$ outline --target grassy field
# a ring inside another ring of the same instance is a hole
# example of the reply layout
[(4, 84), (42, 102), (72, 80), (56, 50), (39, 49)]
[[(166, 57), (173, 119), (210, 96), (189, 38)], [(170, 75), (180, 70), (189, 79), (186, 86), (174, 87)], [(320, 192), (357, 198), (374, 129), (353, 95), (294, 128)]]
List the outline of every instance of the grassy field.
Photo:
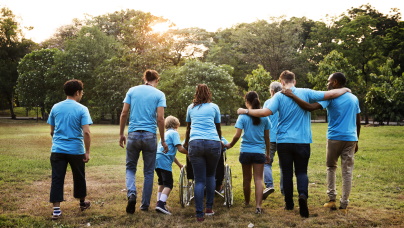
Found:
[[(223, 199), (216, 197), (214, 207), (215, 215), (196, 225), (194, 214), (194, 205), (182, 209), (179, 203), (178, 184), (179, 169), (174, 166), (174, 189), (168, 200), (168, 205), (173, 215), (169, 216), (158, 214), (153, 210), (146, 212), (136, 211), (134, 215), (125, 214), (126, 201), (125, 180), (125, 150), (118, 146), (118, 126), (110, 125), (95, 125), (91, 127), (93, 136), (91, 159), (86, 168), (88, 187), (88, 199), (92, 201), (92, 207), (84, 212), (79, 212), (78, 201), (72, 197), (72, 178), (70, 173), (66, 176), (65, 195), (66, 202), (62, 202), (63, 217), (55, 222), (50, 220), (51, 214), (51, 205), (48, 201), (49, 195), (51, 170), (49, 161), (51, 141), (48, 125), (43, 122), (0, 120), (0, 227), (135, 227), (246, 227), (251, 223), (258, 227), (399, 227), (404, 225), (404, 176), (403, 159), (404, 127), (393, 126), (379, 127), (363, 127), (359, 144), (359, 151), (356, 155), (352, 194), (349, 213), (345, 216), (337, 211), (331, 212), (321, 207), (327, 199), (326, 190), (326, 173), (325, 162), (326, 124), (318, 123), (312, 125), (313, 138), (312, 151), (309, 167), (309, 201), (310, 217), (306, 219), (301, 218), (297, 208), (293, 211), (283, 211), (283, 199), (279, 189), (279, 172), (278, 157), (276, 156), (273, 169), (276, 191), (263, 203), (264, 215), (255, 215), (253, 206), (243, 207), (241, 166), (238, 161), (238, 144), (228, 151), (227, 163), (232, 167), (235, 200), (233, 208), (228, 209), (223, 206)], [(234, 133), (234, 127), (223, 126), (223, 135), (230, 141)], [(142, 185), (142, 167), (139, 167), (137, 183), (139, 190)], [(338, 173), (337, 191), (341, 189), (341, 177)], [(185, 162), (185, 156), (178, 153), (178, 160)], [(181, 127), (180, 132), (183, 138), (185, 129)], [(152, 195), (152, 202), (155, 202), (156, 193)]]

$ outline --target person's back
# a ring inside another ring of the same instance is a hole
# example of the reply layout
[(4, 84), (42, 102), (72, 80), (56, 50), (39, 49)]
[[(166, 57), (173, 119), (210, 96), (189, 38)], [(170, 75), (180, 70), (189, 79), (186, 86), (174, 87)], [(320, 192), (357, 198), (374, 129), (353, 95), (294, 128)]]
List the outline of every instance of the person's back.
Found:
[(131, 88), (128, 92), (124, 101), (126, 103), (130, 104), (130, 109), (129, 128), (128, 132), (131, 132), (139, 130), (145, 130), (150, 132), (155, 133), (157, 128), (156, 111), (157, 107), (165, 106), (165, 96), (163, 92), (152, 86), (146, 85), (140, 85)]
[[(281, 93), (277, 93), (270, 101), (268, 105), (264, 107), (269, 109), (275, 114), (279, 112), (279, 120), (276, 143), (312, 143), (311, 126), (311, 117), (310, 112), (304, 110), (297, 105), (293, 100)], [(324, 92), (307, 89), (293, 87), (290, 88), (293, 92), (295, 94), (303, 100), (310, 102), (318, 101), (324, 99)]]
[(71, 154), (84, 154), (84, 149), (83, 136), (82, 125), (88, 124), (92, 123), (90, 116), (88, 114), (88, 109), (76, 101), (67, 99), (67, 100), (58, 103), (53, 106), (48, 122), (55, 127), (53, 138), (52, 151), (53, 152)]
[(265, 153), (266, 146), (265, 141), (264, 135), (264, 131), (270, 128), (271, 124), (267, 117), (260, 117), (261, 121), (258, 125), (254, 125), (251, 117), (247, 115), (240, 115), (235, 126), (236, 127), (244, 130), (242, 137), (240, 148), (240, 152), (253, 153)]
[(357, 123), (356, 125), (357, 118), (356, 114), (360, 112), (359, 106), (359, 102), (357, 97), (351, 93), (346, 93), (341, 96), (330, 100), (317, 102), (327, 108), (328, 122), (328, 139), (338, 140), (345, 141), (358, 141), (357, 132)]
[(220, 139), (216, 127), (215, 128), (216, 123), (220, 123), (220, 109), (216, 104), (212, 103), (204, 103), (199, 105), (194, 106), (194, 104), (190, 104), (187, 111), (188, 113), (186, 121), (191, 122), (190, 141), (197, 139), (202, 139), (209, 140), (220, 141)]

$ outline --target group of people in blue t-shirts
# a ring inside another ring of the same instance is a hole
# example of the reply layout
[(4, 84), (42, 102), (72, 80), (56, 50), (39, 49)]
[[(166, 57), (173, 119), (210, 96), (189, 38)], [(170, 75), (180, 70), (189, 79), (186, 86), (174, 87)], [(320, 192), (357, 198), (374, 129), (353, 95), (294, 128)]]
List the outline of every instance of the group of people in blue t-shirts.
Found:
[[(197, 84), (194, 98), (187, 109), (185, 140), (182, 144), (177, 130), (181, 123), (175, 116), (164, 117), (166, 102), (165, 94), (156, 88), (161, 77), (155, 70), (146, 70), (143, 76), (144, 84), (130, 88), (125, 97), (120, 119), (120, 134), (119, 143), (122, 148), (126, 148), (126, 178), (127, 198), (126, 213), (131, 214), (135, 213), (137, 201), (136, 174), (140, 153), (142, 153), (144, 178), (140, 210), (145, 211), (149, 210), (154, 181), (154, 171), (158, 177), (158, 188), (155, 211), (170, 215), (166, 203), (173, 186), (172, 163), (183, 166), (175, 157), (177, 151), (186, 154), (193, 169), (196, 220), (200, 222), (207, 216), (214, 215), (213, 206), (215, 190), (220, 188), (217, 183), (216, 170), (224, 148), (232, 148), (241, 137), (239, 160), (242, 166), (243, 180), (244, 204), (250, 205), (251, 181), (254, 177), (255, 189), (255, 214), (263, 214), (262, 203), (274, 190), (272, 174), (272, 164), (275, 152), (278, 151), (281, 174), (280, 188), (285, 198), (285, 210), (294, 210), (293, 193), (293, 172), (296, 176), (299, 199), (299, 209), (301, 217), (310, 217), (307, 203), (308, 195), (308, 185), (307, 168), (310, 155), (311, 131), (309, 111), (327, 107), (329, 122), (327, 149), (327, 169), (329, 202), (323, 206), (336, 210), (335, 170), (339, 156), (341, 157), (343, 176), (343, 186), (340, 210), (346, 210), (351, 186), (353, 163), (353, 155), (357, 150), (357, 144), (360, 126), (359, 106), (356, 97), (345, 87), (346, 77), (341, 73), (335, 73), (328, 78), (329, 91), (324, 92), (297, 88), (294, 73), (285, 70), (280, 76), (280, 82), (273, 82), (270, 86), (271, 98), (262, 105), (257, 93), (253, 91), (247, 92), (244, 97), (246, 109), (238, 109), (238, 118), (235, 125), (236, 132), (229, 144), (222, 136), (220, 108), (212, 102), (212, 93), (206, 84)], [(92, 123), (88, 109), (79, 103), (83, 95), (83, 83), (79, 80), (70, 80), (65, 83), (64, 88), (67, 99), (53, 106), (48, 122), (51, 126), (53, 141), (51, 152), (52, 178), (50, 201), (53, 205), (52, 219), (57, 220), (62, 214), (59, 203), (63, 201), (63, 188), (67, 165), (71, 165), (74, 181), (74, 198), (80, 198), (80, 210), (87, 210), (91, 205), (86, 199), (85, 163), (89, 162), (91, 138), (89, 127)], [(124, 133), (129, 118), (128, 135)], [(159, 132), (160, 140), (157, 144), (157, 127)]]

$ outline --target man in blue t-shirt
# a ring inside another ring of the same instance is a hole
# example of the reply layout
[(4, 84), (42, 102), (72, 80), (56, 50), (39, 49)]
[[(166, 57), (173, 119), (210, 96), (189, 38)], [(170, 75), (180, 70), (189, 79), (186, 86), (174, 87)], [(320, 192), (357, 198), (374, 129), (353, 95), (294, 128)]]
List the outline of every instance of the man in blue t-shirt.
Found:
[(60, 207), (60, 202), (64, 201), (63, 193), (65, 174), (69, 163), (73, 174), (74, 188), (74, 197), (80, 199), (80, 207), (82, 211), (90, 207), (90, 202), (85, 200), (86, 194), (85, 165), (90, 159), (90, 147), (91, 139), (89, 126), (92, 122), (88, 109), (79, 103), (83, 95), (83, 83), (79, 80), (74, 79), (66, 82), (64, 85), (64, 91), (67, 96), (67, 99), (54, 105), (51, 110), (48, 121), (51, 129), (52, 142), (51, 155), (50, 159), (52, 168), (52, 179), (50, 195), (50, 202), (53, 203), (53, 212), (52, 219), (57, 220), (62, 214)]
[[(324, 207), (336, 210), (336, 171), (338, 159), (341, 156), (341, 163), (343, 183), (339, 209), (346, 213), (352, 184), (352, 175), (354, 163), (354, 155), (358, 150), (358, 140), (360, 132), (360, 111), (359, 102), (356, 96), (351, 93), (347, 93), (332, 100), (322, 101), (310, 104), (300, 99), (289, 90), (284, 93), (294, 99), (300, 107), (308, 111), (327, 108), (329, 122), (327, 136), (327, 157), (326, 159), (328, 188), (327, 193), (329, 197), (329, 202), (324, 204)], [(329, 76), (327, 86), (328, 90), (345, 87), (346, 82), (346, 78), (344, 74), (337, 72)]]
[(141, 151), (144, 163), (144, 178), (141, 210), (147, 211), (150, 205), (150, 200), (153, 188), (154, 171), (156, 158), (157, 144), (156, 130), (158, 125), (161, 143), (164, 149), (164, 153), (168, 151), (168, 147), (165, 141), (164, 132), (164, 109), (166, 106), (166, 99), (164, 93), (156, 88), (160, 79), (159, 74), (154, 70), (146, 70), (143, 79), (145, 84), (133, 87), (129, 89), (123, 102), (123, 109), (120, 118), (120, 137), (119, 142), (121, 147), (124, 148), (126, 143), (126, 137), (124, 133), (126, 123), (129, 115), (128, 141), (126, 147), (126, 182), (128, 202), (126, 209), (126, 213), (133, 214), (135, 211), (137, 190), (136, 189), (136, 173), (138, 160)]
[[(281, 93), (276, 93), (269, 104), (262, 109), (238, 109), (238, 114), (246, 114), (259, 117), (269, 116), (275, 113), (279, 112), (279, 120), (277, 136), (277, 146), (279, 159), (282, 169), (285, 205), (286, 210), (294, 210), (293, 193), (293, 172), (295, 169), (299, 199), (299, 210), (301, 217), (309, 217), (309, 213), (307, 205), (308, 191), (308, 182), (307, 169), (310, 156), (310, 144), (312, 141), (310, 112), (301, 109), (292, 99)], [(299, 88), (294, 87), (296, 83), (294, 73), (289, 71), (283, 71), (280, 76), (280, 80), (284, 89), (291, 89), (297, 96), (306, 101), (312, 102), (331, 99), (339, 96), (351, 90), (346, 88), (336, 89), (325, 92)]]

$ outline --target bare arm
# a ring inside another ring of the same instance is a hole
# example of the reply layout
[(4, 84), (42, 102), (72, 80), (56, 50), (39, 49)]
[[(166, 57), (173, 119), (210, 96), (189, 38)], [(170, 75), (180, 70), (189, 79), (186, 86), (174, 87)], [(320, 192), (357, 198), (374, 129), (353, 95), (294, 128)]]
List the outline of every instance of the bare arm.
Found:
[(175, 158), (174, 161), (180, 169), (184, 166), (179, 162), (177, 158)]
[(270, 162), (270, 141), (269, 130), (265, 130), (264, 132), (264, 136), (266, 148), (266, 160), (269, 164)]
[(243, 129), (236, 128), (236, 132), (231, 142), (225, 145), (226, 148), (232, 148), (237, 142), (241, 136), (242, 130)]
[(333, 89), (325, 92), (324, 99), (325, 100), (327, 100), (335, 98), (340, 96), (347, 92), (351, 92), (351, 90), (347, 88), (343, 87), (345, 88)]
[(84, 136), (85, 152), (85, 156), (83, 160), (84, 163), (87, 163), (90, 159), (90, 152), (91, 138), (90, 125), (83, 125), (82, 127)]
[[(357, 134), (358, 140), (359, 140), (360, 131), (361, 127), (361, 115), (358, 113), (356, 117)], [(355, 154), (358, 150), (358, 142), (355, 149)]]
[(176, 146), (178, 151), (184, 154), (188, 154), (188, 152), (182, 145), (178, 145)]
[[(273, 114), (272, 111), (266, 108), (262, 108), (264, 109), (248, 109), (248, 115), (258, 117), (265, 117)], [(240, 108), (237, 110), (237, 114), (246, 114), (247, 109)]]
[(51, 128), (50, 134), (52, 138), (54, 134), (54, 132), (55, 126), (50, 125), (50, 130)]
[(293, 93), (291, 89), (285, 89), (287, 90), (282, 90), (282, 93), (287, 96), (291, 98), (303, 109), (310, 112), (315, 110), (322, 109), (322, 106), (318, 103), (309, 103), (301, 99)]
[(119, 145), (123, 148), (125, 147), (126, 143), (126, 137), (124, 133), (125, 128), (127, 120), (129, 114), (130, 104), (126, 103), (125, 102), (121, 113), (120, 120), (120, 134)]
[(163, 145), (164, 151), (162, 152), (167, 153), (168, 151), (168, 146), (165, 141), (165, 135), (164, 137), (165, 132), (164, 123), (164, 107), (157, 107), (157, 123), (159, 131), (161, 141), (162, 147)]
[(221, 127), (221, 123), (215, 123), (217, 132), (219, 137), (220, 142), (222, 137)]
[(185, 142), (183, 146), (187, 149), (188, 149), (188, 145), (190, 137), (191, 123), (192, 122), (187, 122), (187, 125), (185, 137)]

